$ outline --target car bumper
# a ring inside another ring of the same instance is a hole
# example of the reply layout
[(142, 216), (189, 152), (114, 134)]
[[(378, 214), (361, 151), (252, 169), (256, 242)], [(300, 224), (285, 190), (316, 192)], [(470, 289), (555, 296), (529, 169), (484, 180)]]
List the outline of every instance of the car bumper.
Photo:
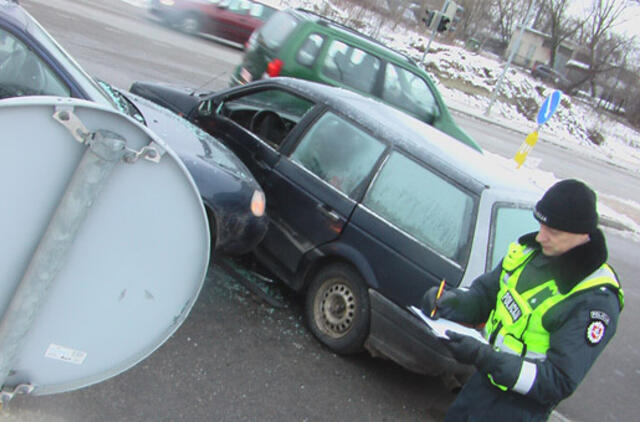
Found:
[(238, 216), (235, 218), (229, 218), (226, 225), (216, 228), (219, 232), (217, 235), (219, 244), (215, 248), (225, 255), (231, 255), (238, 256), (253, 251), (257, 245), (261, 242), (265, 235), (268, 227), (268, 220), (266, 216), (256, 217), (255, 216)]
[(401, 308), (381, 295), (376, 291), (370, 288), (369, 293), (371, 308), (371, 324), (370, 333), (365, 345), (367, 349), (374, 356), (382, 356), (392, 360), (411, 371), (432, 376), (449, 375), (455, 375), (461, 379), (468, 376), (474, 371), (472, 367), (457, 363), (440, 341), (431, 332), (426, 325), (407, 310)]

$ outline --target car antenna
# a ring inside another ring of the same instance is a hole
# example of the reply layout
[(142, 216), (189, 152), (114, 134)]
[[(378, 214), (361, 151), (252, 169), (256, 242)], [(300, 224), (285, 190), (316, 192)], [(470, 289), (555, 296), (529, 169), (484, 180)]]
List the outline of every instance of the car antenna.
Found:
[(193, 96), (194, 95), (203, 88), (214, 81), (221, 77), (227, 73), (226, 71), (223, 72), (215, 76), (211, 79), (206, 82), (205, 83), (194, 90), (191, 95)]

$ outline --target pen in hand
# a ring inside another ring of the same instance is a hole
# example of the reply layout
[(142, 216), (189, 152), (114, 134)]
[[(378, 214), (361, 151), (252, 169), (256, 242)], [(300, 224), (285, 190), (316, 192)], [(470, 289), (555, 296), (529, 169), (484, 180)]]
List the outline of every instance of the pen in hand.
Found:
[(442, 279), (438, 290), (436, 296), (436, 300), (433, 308), (431, 312), (430, 317), (432, 318), (434, 317), (437, 310), (437, 302), (440, 298), (443, 292), (445, 284), (445, 279)]

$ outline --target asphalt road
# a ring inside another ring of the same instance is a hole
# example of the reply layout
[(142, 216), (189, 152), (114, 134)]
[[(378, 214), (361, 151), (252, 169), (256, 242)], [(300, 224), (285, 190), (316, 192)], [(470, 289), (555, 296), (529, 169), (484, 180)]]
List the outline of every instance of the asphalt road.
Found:
[[(440, 380), (413, 374), (387, 361), (364, 356), (348, 358), (337, 356), (321, 346), (305, 328), (298, 299), (277, 284), (266, 284), (245, 270), (251, 262), (240, 263), (244, 275), (238, 279), (231, 278), (217, 265), (211, 267), (203, 290), (189, 317), (173, 337), (149, 357), (128, 371), (109, 380), (82, 390), (57, 395), (14, 398), (0, 415), (0, 420), (23, 421), (139, 421), (143, 420), (198, 421), (204, 420), (221, 421), (439, 421), (454, 397)], [(175, 32), (149, 20), (144, 12), (118, 0), (21, 0), (23, 5), (89, 73), (121, 87), (127, 87), (135, 80), (150, 80), (217, 89), (227, 85), (229, 74), (241, 56), (241, 52), (232, 48)], [(640, 409), (636, 396), (640, 378), (638, 345), (640, 333), (634, 328), (640, 319), (637, 309), (639, 290), (634, 282), (638, 269), (639, 243), (609, 233), (612, 262), (626, 284), (627, 305), (616, 337), (574, 395), (558, 407), (562, 414), (575, 421), (610, 421), (635, 420)], [(283, 305), (273, 306), (245, 288), (247, 283), (260, 288)], [(497, 128), (485, 129), (518, 145), (522, 141)], [(601, 171), (601, 165), (593, 163), (594, 171)]]

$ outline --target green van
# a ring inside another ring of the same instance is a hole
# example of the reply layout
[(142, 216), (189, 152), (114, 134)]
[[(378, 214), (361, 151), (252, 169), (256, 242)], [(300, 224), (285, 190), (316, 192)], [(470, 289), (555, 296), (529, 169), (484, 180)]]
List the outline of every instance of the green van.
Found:
[(480, 146), (457, 125), (428, 74), (408, 57), (355, 30), (312, 12), (300, 9), (288, 9), (276, 13), (254, 32), (248, 41), (243, 60), (232, 76), (231, 85), (245, 84), (264, 77), (287, 76), (310, 80), (345, 88), (376, 98), (408, 113), (480, 151)]

